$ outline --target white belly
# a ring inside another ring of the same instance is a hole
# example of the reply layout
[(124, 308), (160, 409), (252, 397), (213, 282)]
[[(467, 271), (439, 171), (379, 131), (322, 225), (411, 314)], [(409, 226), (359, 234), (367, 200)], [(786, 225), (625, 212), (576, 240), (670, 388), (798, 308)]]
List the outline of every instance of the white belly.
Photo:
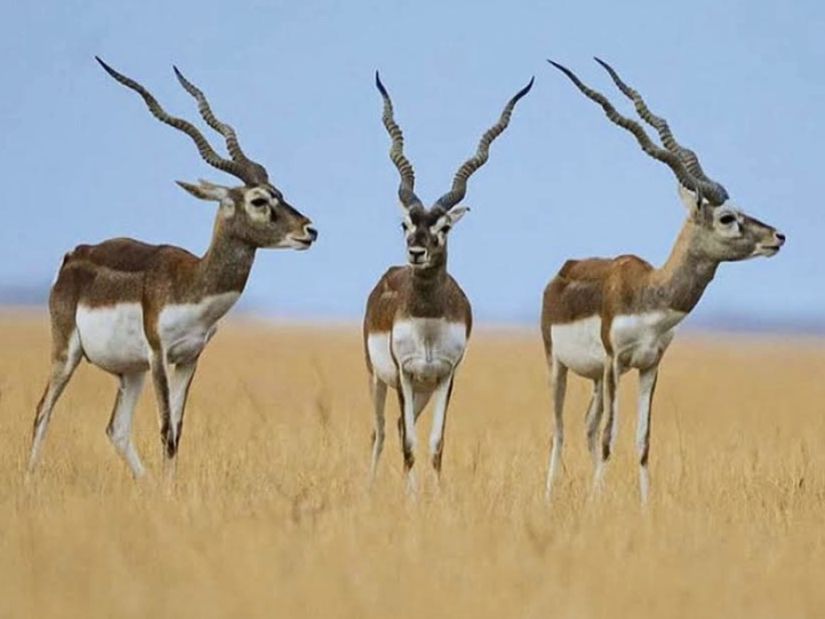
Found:
[(396, 322), (393, 326), (391, 337), (392, 354), (397, 364), (405, 374), (409, 375), (413, 382), (426, 385), (432, 385), (452, 374), (463, 358), (467, 343), (466, 326), (462, 323), (452, 323), (440, 318), (413, 318)]
[(397, 370), (390, 347), (390, 331), (377, 333), (370, 333), (367, 338), (367, 350), (372, 367), (375, 374), (382, 382), (393, 387), (397, 384), (398, 378)]
[[(142, 306), (138, 303), (122, 303), (111, 306), (90, 308), (79, 304), (76, 315), (76, 321), (83, 351), (90, 362), (108, 371), (119, 374), (149, 369), (150, 348), (144, 331)], [(214, 333), (216, 321), (227, 312), (239, 295), (233, 292), (208, 297), (199, 303), (166, 306), (160, 313), (158, 320), (158, 330), (163, 351), (169, 363), (184, 363), (196, 359)]]
[(142, 309), (140, 303), (123, 303), (118, 305), (92, 308), (79, 305), (76, 314), (76, 322), (83, 351), (90, 362), (110, 372), (121, 373), (148, 369), (149, 362), (149, 346), (144, 334)]
[(602, 377), (606, 354), (601, 338), (601, 320), (599, 316), (594, 316), (569, 323), (551, 325), (552, 349), (552, 355), (565, 366), (578, 375), (596, 379)]

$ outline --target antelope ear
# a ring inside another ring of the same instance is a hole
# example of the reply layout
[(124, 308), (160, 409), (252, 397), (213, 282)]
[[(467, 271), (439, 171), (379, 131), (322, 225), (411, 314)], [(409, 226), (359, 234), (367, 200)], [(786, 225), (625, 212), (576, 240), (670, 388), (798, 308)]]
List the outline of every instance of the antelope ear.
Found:
[(445, 215), (447, 220), (451, 226), (458, 222), (470, 209), (469, 207), (462, 206), (458, 206), (449, 210)]
[(701, 224), (705, 224), (712, 221), (714, 208), (706, 199), (702, 199), (701, 204), (698, 202), (696, 193), (692, 190), (686, 188), (679, 184), (679, 194), (688, 215), (694, 222)]
[(177, 184), (192, 195), (202, 200), (215, 201), (223, 203), (229, 196), (229, 188), (200, 179), (198, 184), (193, 184), (181, 181), (176, 181)]
[(685, 187), (681, 183), (677, 183), (679, 196), (683, 204), (688, 211), (692, 213), (698, 210), (700, 206), (698, 202), (696, 192)]
[(696, 192), (686, 188), (680, 183), (678, 183), (679, 196), (683, 204), (687, 211), (689, 217), (697, 221), (701, 220), (703, 215), (709, 205), (706, 200), (703, 199), (701, 205), (698, 200)]
[(402, 217), (403, 221), (410, 226), (412, 225), (412, 221), (410, 216), (409, 209), (399, 200), (398, 204)]

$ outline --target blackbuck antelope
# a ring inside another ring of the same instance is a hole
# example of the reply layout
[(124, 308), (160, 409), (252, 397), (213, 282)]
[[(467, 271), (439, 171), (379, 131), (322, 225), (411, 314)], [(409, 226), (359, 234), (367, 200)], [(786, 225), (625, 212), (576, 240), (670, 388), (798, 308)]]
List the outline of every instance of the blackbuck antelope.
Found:
[(447, 271), (447, 238), (450, 230), (469, 209), (458, 205), (464, 197), (469, 177), (487, 161), (490, 144), (507, 128), (514, 106), (532, 87), (533, 79), (507, 103), (498, 121), (482, 136), (475, 155), (462, 164), (455, 175), (451, 188), (428, 209), (414, 193), (414, 169), (403, 153), (403, 134), (394, 119), (391, 99), (376, 72), (376, 85), (383, 98), (383, 122), (391, 138), (390, 158), (400, 174), (398, 194), (403, 214), (402, 228), (406, 239), (408, 266), (392, 266), (381, 278), (369, 296), (363, 325), (364, 342), (375, 416), (370, 477), (374, 478), (383, 446), (385, 433), (384, 409), (388, 385), (397, 390), (401, 414), (398, 423), (408, 487), (414, 491), (415, 422), (430, 399), (434, 396), (434, 413), (429, 445), (435, 474), (440, 475), (446, 416), (456, 370), (462, 359), (471, 330), (472, 318), (470, 303), (458, 284)]
[(237, 300), (245, 286), (258, 248), (307, 249), (318, 236), (309, 219), (290, 206), (276, 187), (269, 182), (266, 168), (244, 155), (233, 127), (216, 119), (204, 94), (175, 68), (176, 77), (185, 90), (196, 99), (201, 117), (224, 138), (231, 159), (219, 156), (196, 127), (185, 120), (169, 115), (143, 86), (96, 59), (114, 80), (137, 92), (157, 119), (185, 133), (193, 140), (202, 158), (210, 165), (242, 180), (242, 185), (230, 188), (204, 181), (197, 184), (177, 183), (195, 197), (219, 203), (211, 244), (200, 259), (184, 249), (167, 245), (151, 245), (127, 238), (111, 239), (96, 245), (80, 245), (65, 256), (49, 298), (52, 335), (52, 366), (48, 383), (36, 412), (29, 469), (34, 469), (54, 406), (82, 357), (98, 367), (119, 377), (120, 385), (106, 433), (137, 478), (143, 474), (143, 466), (130, 437), (134, 410), (147, 370), (151, 372), (157, 399), (165, 468), (172, 474), (180, 441), (187, 395), (201, 352), (215, 332), (217, 322)]
[[(596, 58), (622, 93), (632, 101), (639, 116), (658, 132), (663, 148), (653, 143), (640, 123), (619, 114), (606, 97), (583, 84), (572, 71), (550, 60), (586, 96), (601, 106), (609, 120), (632, 133), (645, 153), (666, 164), (674, 172), (688, 216), (665, 264), (658, 269), (633, 254), (607, 259), (568, 260), (544, 290), (541, 325), (547, 360), (550, 366), (555, 427), (546, 485), (548, 499), (560, 464), (564, 435), (562, 414), (568, 369), (593, 381), (592, 397), (586, 417), (587, 442), (595, 464), (594, 489), (601, 487), (604, 468), (613, 448), (617, 423), (616, 389), (621, 375), (632, 368), (639, 371), (638, 417), (636, 443), (639, 461), (639, 480), (642, 503), (646, 502), (649, 490), (650, 413), (659, 364), (674, 335), (674, 330), (698, 302), (721, 262), (776, 255), (786, 238), (774, 228), (748, 216), (730, 202), (725, 188), (705, 175), (694, 152), (678, 144), (665, 120), (651, 113), (640, 94), (628, 86), (610, 66)], [(599, 448), (597, 434), (604, 409), (608, 410)]]

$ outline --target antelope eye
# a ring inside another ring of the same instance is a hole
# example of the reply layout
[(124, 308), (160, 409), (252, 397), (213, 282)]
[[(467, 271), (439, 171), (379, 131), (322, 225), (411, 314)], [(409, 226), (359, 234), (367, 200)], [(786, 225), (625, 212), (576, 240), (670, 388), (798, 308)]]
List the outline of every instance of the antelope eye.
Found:
[(451, 230), (451, 226), (449, 225), (445, 225), (441, 227), (441, 232), (445, 234), (449, 232)]
[(260, 198), (251, 199), (251, 204), (257, 207), (262, 207), (268, 205), (269, 201), (267, 199), (258, 197)]
[(736, 220), (735, 216), (731, 214), (726, 214), (722, 216), (721, 216), (719, 220), (720, 223), (724, 225), (728, 225), (732, 223)]

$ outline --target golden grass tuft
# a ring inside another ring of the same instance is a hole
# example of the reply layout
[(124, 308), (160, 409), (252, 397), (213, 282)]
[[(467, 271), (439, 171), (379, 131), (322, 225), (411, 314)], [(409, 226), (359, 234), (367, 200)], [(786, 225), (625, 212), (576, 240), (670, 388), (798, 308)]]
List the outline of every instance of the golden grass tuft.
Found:
[(0, 598), (0, 617), (529, 617), (808, 617), (825, 610), (825, 356), (821, 341), (678, 337), (663, 366), (652, 419), (652, 502), (647, 513), (638, 508), (633, 440), (635, 380), (623, 380), (617, 453), (607, 473), (607, 491), (599, 502), (586, 503), (591, 471), (582, 426), (589, 384), (571, 378), (568, 394), (565, 472), (550, 508), (542, 501), (550, 420), (546, 370), (537, 333), (515, 331), (476, 332), (457, 383), (447, 426), (443, 487), (436, 493), (429, 471), (426, 444), (429, 414), (420, 421), (418, 472), (423, 491), (415, 504), (405, 497), (395, 422), (398, 404), (388, 397), (388, 438), (379, 478), (371, 493), (366, 487), (372, 419), (358, 328), (325, 329), (230, 323), (219, 333), (202, 359), (187, 411), (176, 489), (169, 494), (160, 482), (160, 448), (153, 397), (148, 383), (136, 415), (136, 443), (152, 478), (135, 484), (103, 434), (116, 391), (113, 378), (83, 364), (56, 409), (39, 471), (28, 486), (23, 482), (33, 412), (46, 378), (49, 341), (46, 316), (0, 318)]

